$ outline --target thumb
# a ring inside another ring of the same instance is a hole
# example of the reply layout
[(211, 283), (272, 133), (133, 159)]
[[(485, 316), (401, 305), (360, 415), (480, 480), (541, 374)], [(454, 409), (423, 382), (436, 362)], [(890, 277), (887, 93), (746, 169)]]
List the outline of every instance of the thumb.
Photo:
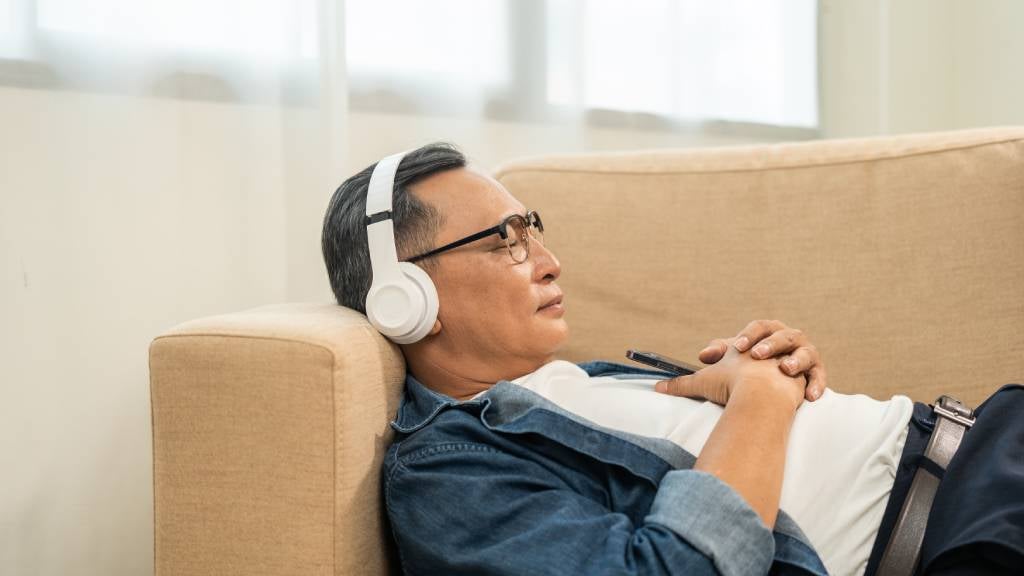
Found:
[(681, 376), (672, 379), (657, 382), (654, 388), (657, 392), (675, 396), (703, 399), (724, 406), (728, 399), (729, 394), (727, 384), (715, 370), (707, 368), (689, 375)]
[(695, 397), (700, 395), (698, 391), (698, 383), (695, 377), (696, 372), (694, 375), (685, 375), (670, 379), (657, 382), (655, 386), (655, 391), (661, 393), (676, 396)]

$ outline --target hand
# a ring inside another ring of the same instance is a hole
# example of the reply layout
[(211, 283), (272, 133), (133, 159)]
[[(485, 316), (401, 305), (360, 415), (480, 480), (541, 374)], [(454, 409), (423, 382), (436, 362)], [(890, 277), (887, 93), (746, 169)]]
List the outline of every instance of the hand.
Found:
[(789, 376), (805, 375), (808, 381), (804, 397), (809, 401), (814, 401), (821, 397), (827, 387), (826, 371), (818, 350), (801, 330), (790, 328), (779, 320), (758, 320), (750, 322), (734, 339), (714, 339), (697, 355), (704, 364), (713, 364), (719, 361), (731, 346), (740, 352), (751, 351), (751, 356), (756, 359), (779, 358), (779, 370)]
[(803, 374), (790, 376), (778, 370), (778, 363), (775, 359), (757, 360), (750, 354), (739, 352), (730, 340), (724, 340), (728, 345), (726, 351), (717, 362), (692, 374), (658, 382), (654, 390), (668, 395), (702, 398), (723, 406), (727, 404), (730, 398), (742, 388), (754, 394), (777, 394), (787, 400), (787, 405), (791, 405), (794, 411), (798, 408), (804, 398), (807, 381)]

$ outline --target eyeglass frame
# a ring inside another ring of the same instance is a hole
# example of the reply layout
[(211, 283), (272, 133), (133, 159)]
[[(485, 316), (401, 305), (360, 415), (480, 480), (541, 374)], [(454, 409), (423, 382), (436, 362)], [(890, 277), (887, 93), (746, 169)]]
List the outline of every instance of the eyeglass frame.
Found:
[(504, 241), (510, 256), (515, 261), (512, 255), (512, 248), (508, 241), (507, 225), (516, 218), (524, 220), (526, 224), (525, 228), (527, 237), (525, 241), (526, 257), (521, 261), (516, 261), (517, 264), (524, 262), (529, 258), (530, 239), (537, 240), (543, 244), (543, 240), (539, 240), (532, 234), (531, 229), (536, 228), (543, 234), (544, 230), (543, 223), (537, 211), (528, 211), (525, 217), (520, 214), (512, 214), (493, 227), (480, 231), (427, 252), (405, 260), (411, 263), (446, 252), (492, 235), (497, 234)]

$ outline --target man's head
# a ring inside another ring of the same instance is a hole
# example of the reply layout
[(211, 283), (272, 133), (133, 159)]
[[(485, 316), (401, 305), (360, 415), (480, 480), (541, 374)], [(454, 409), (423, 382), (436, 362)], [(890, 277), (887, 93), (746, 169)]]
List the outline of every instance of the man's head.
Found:
[[(562, 295), (555, 281), (561, 272), (558, 260), (537, 239), (529, 238), (529, 258), (516, 264), (500, 236), (495, 234), (416, 262), (429, 274), (437, 289), (439, 301), (438, 321), (423, 341), (402, 347), (411, 369), (419, 377), (432, 370), (483, 382), (513, 377), (533, 370), (550, 360), (569, 334), (560, 305), (546, 306)], [(399, 260), (407, 259), (497, 225), (512, 214), (526, 215), (526, 208), (496, 180), (467, 166), (463, 155), (449, 145), (433, 144), (409, 153), (402, 161), (396, 175), (393, 216)], [(343, 183), (332, 199), (324, 222), (323, 249), (332, 286), (339, 304), (362, 311), (371, 278), (365, 226), (365, 199), (372, 166)]]
[[(371, 284), (372, 276), (366, 232), (365, 211), (368, 187), (375, 163), (348, 179), (333, 193), (324, 220), (322, 234), (322, 250), (332, 290), (339, 304), (365, 313), (365, 300)], [(466, 157), (454, 147), (444, 143), (435, 143), (414, 150), (404, 156), (395, 177), (392, 211), (395, 240), (399, 259), (404, 260), (415, 254), (429, 249), (434, 237), (443, 224), (443, 215), (431, 206), (420, 201), (410, 190), (414, 184), (433, 175), (449, 170), (466, 167)], [(424, 261), (421, 266), (428, 270), (432, 261)]]

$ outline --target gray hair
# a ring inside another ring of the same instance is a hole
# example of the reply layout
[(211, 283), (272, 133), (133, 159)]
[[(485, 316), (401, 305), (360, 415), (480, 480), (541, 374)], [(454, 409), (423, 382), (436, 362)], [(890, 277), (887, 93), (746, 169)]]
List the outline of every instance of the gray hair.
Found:
[[(365, 313), (365, 299), (371, 285), (372, 273), (367, 242), (365, 207), (369, 181), (376, 163), (344, 181), (333, 194), (325, 215), (322, 233), (322, 250), (332, 290), (339, 304)], [(419, 148), (406, 154), (400, 162), (395, 179), (392, 214), (398, 256), (401, 260), (430, 250), (437, 233), (443, 224), (445, 218), (435, 207), (419, 201), (408, 189), (417, 182), (437, 173), (467, 166), (466, 157), (452, 144), (437, 142)], [(424, 268), (429, 270), (434, 262), (429, 258), (418, 263)]]

